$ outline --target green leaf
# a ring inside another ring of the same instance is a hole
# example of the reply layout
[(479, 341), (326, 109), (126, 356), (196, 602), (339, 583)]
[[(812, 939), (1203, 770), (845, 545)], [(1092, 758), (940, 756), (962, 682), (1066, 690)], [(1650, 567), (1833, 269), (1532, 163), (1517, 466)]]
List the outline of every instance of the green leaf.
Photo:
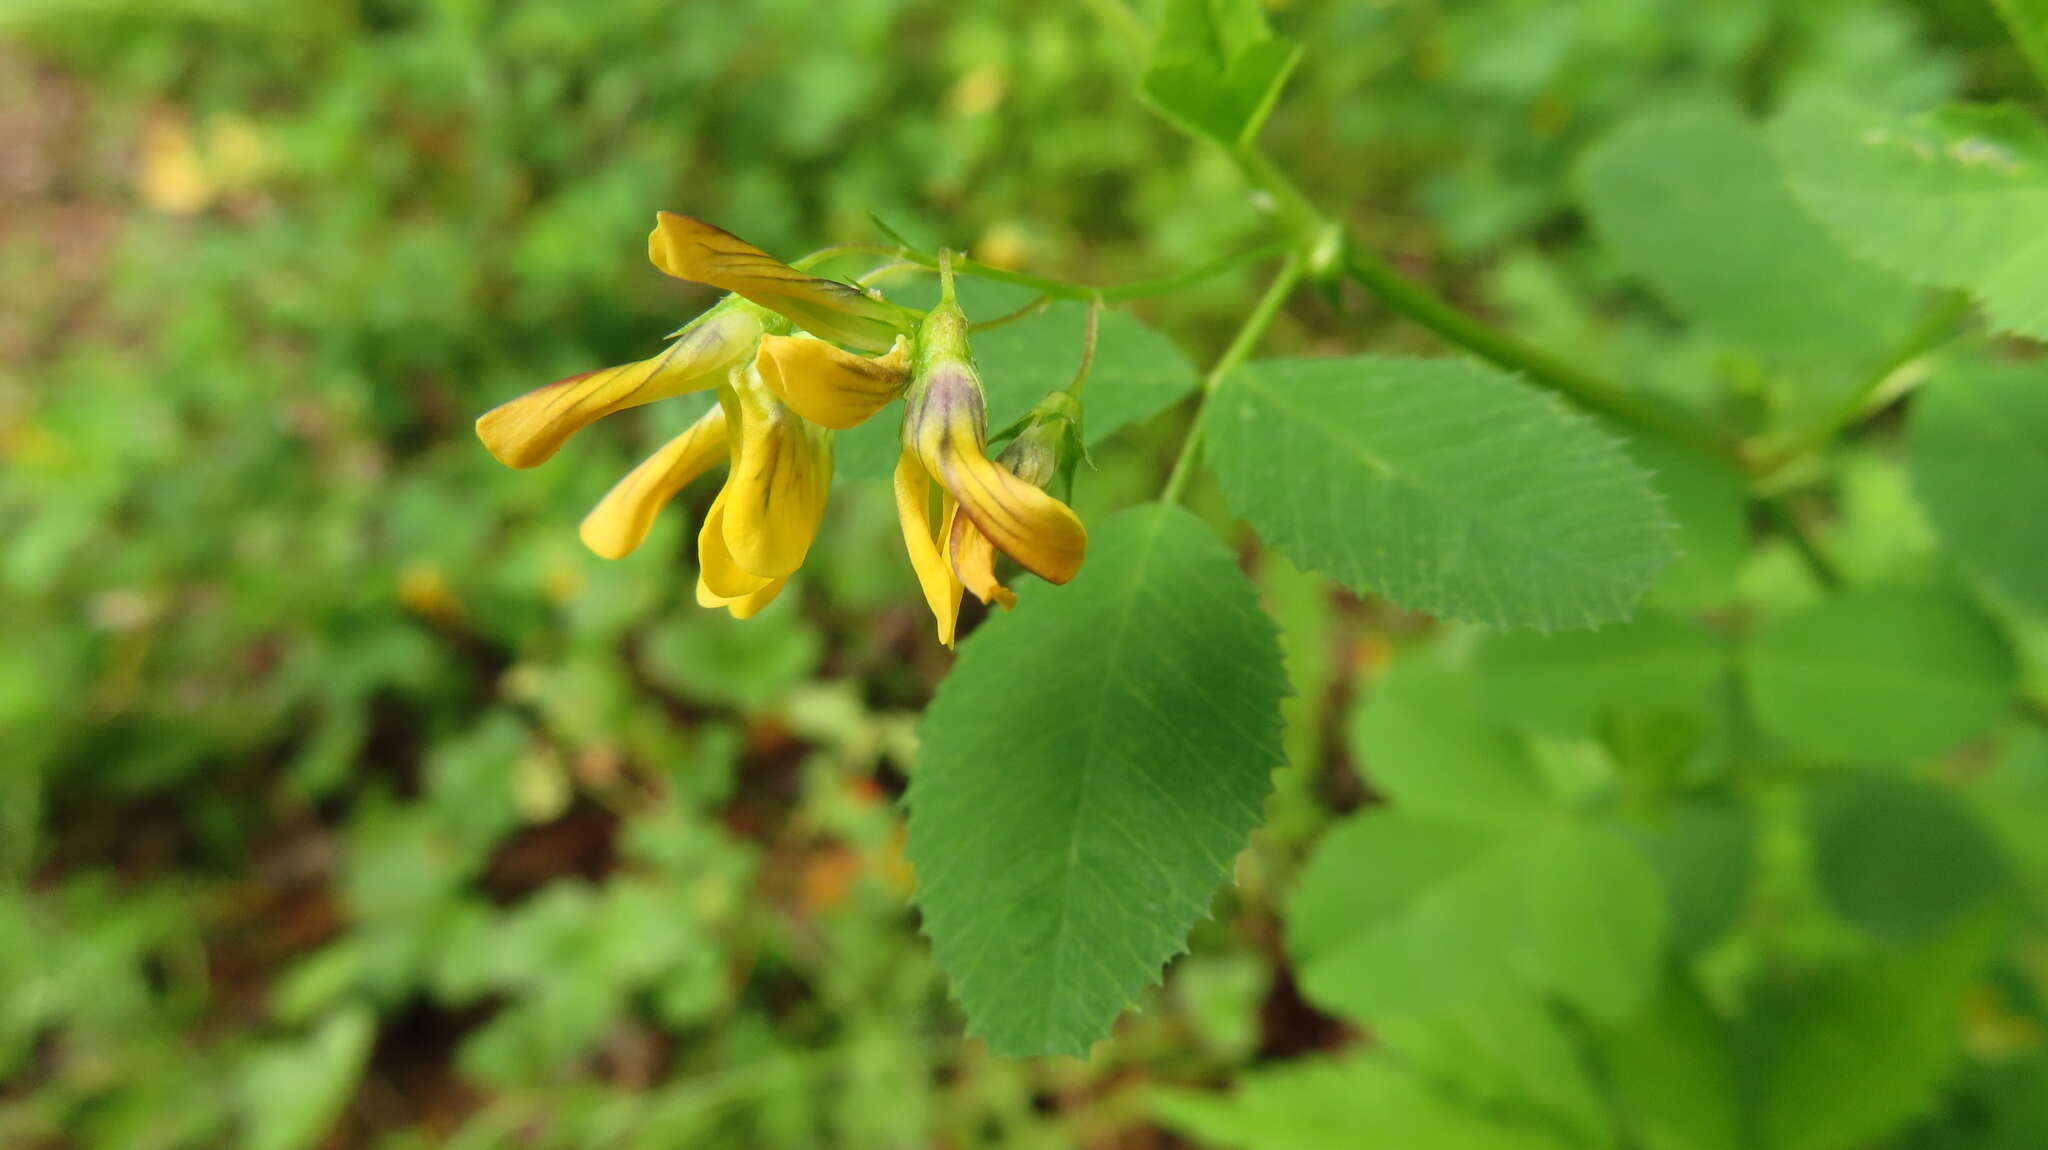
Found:
[(2048, 0), (1992, 0), (1992, 4), (2004, 20), (2016, 43), (2042, 83), (2048, 86)]
[[(1088, 444), (1100, 444), (1122, 429), (1155, 416), (1194, 390), (1198, 372), (1173, 342), (1126, 311), (1107, 307), (1100, 315), (1096, 353), (1084, 394), (1083, 428)], [(972, 336), (973, 353), (986, 390), (990, 431), (998, 431), (1025, 414), (1048, 393), (1068, 386), (1077, 371), (1085, 340), (1087, 305), (1065, 300), (1039, 315)], [(888, 477), (900, 450), (901, 404), (894, 402), (858, 428), (835, 436), (836, 470), (840, 476)], [(987, 319), (1030, 301), (1031, 293), (1009, 290), (965, 293), (972, 316)], [(977, 308), (978, 299), (995, 301)]]
[(1371, 1054), (1305, 1060), (1241, 1076), (1232, 1095), (1192, 1090), (1156, 1090), (1150, 1096), (1153, 1109), (1165, 1124), (1214, 1146), (1258, 1150), (1415, 1150), (1563, 1150), (1566, 1145), (1540, 1130), (1503, 1121), (1479, 1108), (1462, 1106), (1392, 1060)]
[(1699, 101), (1667, 106), (1637, 114), (1588, 154), (1579, 172), (1582, 195), (1601, 240), (1633, 275), (1649, 284), (1675, 311), (1721, 337), (1769, 356), (1806, 361), (1872, 356), (1898, 343), (1914, 318), (1920, 294), (1907, 283), (1852, 256), (1795, 198), (1763, 133), (1723, 103)]
[(1734, 466), (1654, 435), (1609, 422), (1608, 429), (1621, 436), (1632, 459), (1650, 474), (1653, 489), (1660, 495), (1675, 525), (1675, 556), (1654, 587), (1653, 601), (1680, 608), (1718, 606), (1735, 597), (1737, 577), (1748, 554), (1749, 534), (1746, 480)]
[(1472, 995), (1494, 991), (1509, 980), (1552, 992), (1603, 1018), (1621, 1019), (1637, 1007), (1654, 985), (1668, 917), (1654, 871), (1626, 842), (1602, 827), (1544, 819), (1511, 834), (1456, 823), (1390, 813), (1357, 817), (1327, 837), (1304, 874), (1289, 914), (1289, 942), (1306, 994), (1318, 1004), (1371, 1021), (1452, 1008)]
[(1998, 329), (2048, 339), (2048, 129), (2025, 112), (2011, 107), (1959, 106), (1905, 120), (1862, 107), (1836, 94), (1810, 93), (1789, 103), (1772, 127), (1772, 139), (1797, 195), (1856, 253), (1920, 283), (1968, 291), (1981, 302)]
[(1622, 825), (1623, 832), (1650, 863), (1661, 883), (1671, 912), (1671, 948), (1682, 957), (1698, 954), (1720, 938), (1742, 911), (1757, 869), (1757, 828), (1746, 808), (1705, 800), (1692, 800), (1634, 818)]
[(2014, 695), (2017, 673), (2012, 652), (1994, 624), (1966, 599), (1945, 591), (1876, 587), (1839, 593), (1770, 623), (1754, 640), (1746, 659), (1749, 696), (1761, 727), (1793, 748), (1818, 757), (1875, 764), (1901, 764), (1930, 757), (1988, 729), (2002, 715)]
[(1141, 88), (1150, 103), (1185, 131), (1234, 147), (1256, 137), (1302, 52), (1299, 45), (1270, 33), (1260, 0), (1168, 0)]
[(909, 856), (916, 868), (925, 927), (974, 1029), (1002, 1054), (1084, 1053), (1181, 946), (1259, 818), (1272, 771), (1282, 763), (1280, 702), (1287, 690), (1276, 634), (1234, 558), (1192, 514), (1166, 505), (1127, 510), (1095, 528), (1087, 567), (1066, 588), (1027, 584), (1017, 609), (976, 631), (926, 714), (919, 762), (909, 793)]
[(1603, 719), (1620, 711), (1701, 711), (1728, 674), (1729, 661), (1720, 643), (1695, 620), (1664, 612), (1646, 612), (1630, 622), (1588, 631), (1541, 635), (1524, 632), (1489, 634), (1481, 643), (1473, 661), (1486, 710), (1503, 720), (1535, 731), (1588, 737), (1598, 733)]
[(1211, 400), (1202, 426), (1216, 473), (1233, 509), (1295, 563), (1329, 574), (1356, 590), (1380, 593), (1404, 607), (1504, 626), (1575, 627), (1621, 618), (1669, 560), (1671, 531), (1645, 476), (1598, 426), (1500, 372), (1464, 360), (1356, 358), (1256, 362), (1229, 377)]
[(331, 1014), (313, 1033), (302, 1039), (267, 1044), (252, 1053), (242, 1070), (240, 1082), (247, 1123), (243, 1144), (248, 1150), (304, 1150), (320, 1141), (355, 1090), (375, 1036), (375, 1018), (367, 1008), (356, 1004)]
[(1933, 1106), (1956, 1058), (1961, 1000), (2003, 932), (2000, 917), (1987, 914), (1968, 919), (1936, 940), (1918, 948), (1884, 952), (1857, 965), (1800, 983), (1779, 986), (1752, 1005), (1753, 1030), (1745, 1047), (1752, 1057), (1756, 1131), (1767, 1150), (1851, 1150), (1869, 1145)]
[(1585, 1145), (1603, 1145), (1609, 1124), (1604, 1103), (1556, 1009), (1546, 1000), (1525, 990), (1505, 985), (1471, 996), (1440, 1011), (1378, 1020), (1371, 1025), (1374, 1036), (1388, 1051), (1440, 1089), (1496, 1113), (1520, 1113), (1569, 1130)]
[(1494, 724), (1478, 705), (1472, 677), (1412, 658), (1399, 663), (1376, 682), (1353, 715), (1350, 725), (1351, 745), (1368, 778), (1404, 813), (1484, 823), (1521, 821), (1550, 804), (1536, 769), (1516, 737)]
[(1806, 816), (1819, 888), (1830, 905), (1845, 919), (1892, 941), (1911, 943), (1925, 940), (2009, 888), (2010, 872), (1984, 827), (1958, 799), (1928, 786), (1883, 776), (1857, 775), (1830, 781), (1814, 789), (1807, 797)]
[(1646, 1150), (1753, 1150), (1754, 1143), (1747, 1137), (1743, 1067), (1732, 1028), (1722, 1021), (1689, 978), (1670, 978), (1648, 1008), (1625, 1026), (1600, 1030), (1595, 1035), (1616, 1112)]
[(2035, 615), (2048, 619), (2048, 515), (2041, 512), (2048, 507), (2048, 373), (2037, 365), (2013, 366), (1977, 363), (1947, 368), (1926, 384), (1912, 409), (1909, 442), (1913, 484), (1947, 550), (1976, 576)]
[(1527, 877), (1522, 943), (1516, 954), (1533, 983), (1548, 987), (1601, 1019), (1615, 1023), (1631, 1016), (1655, 987), (1659, 957), (1668, 933), (1668, 912), (1655, 873), (1625, 839), (1608, 832), (1582, 827), (1564, 827), (1538, 836), (1517, 861)]

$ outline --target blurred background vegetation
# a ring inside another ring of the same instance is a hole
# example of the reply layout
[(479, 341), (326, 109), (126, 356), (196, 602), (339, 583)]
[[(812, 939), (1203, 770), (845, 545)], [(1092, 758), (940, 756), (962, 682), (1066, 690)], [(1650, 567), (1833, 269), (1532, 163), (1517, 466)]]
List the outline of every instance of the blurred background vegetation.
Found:
[[(997, 1062), (962, 1032), (909, 908), (896, 810), (918, 712), (951, 658), (932, 643), (882, 487), (842, 484), (799, 592), (744, 626), (691, 604), (691, 514), (671, 512), (639, 555), (609, 564), (581, 550), (574, 524), (610, 483), (684, 417), (655, 408), (588, 432), (553, 467), (513, 474), (490, 460), (468, 426), (490, 404), (578, 369), (637, 358), (708, 300), (645, 265), (641, 239), (657, 207), (702, 215), (784, 256), (873, 233), (868, 212), (991, 261), (1102, 282), (1168, 271), (1249, 242), (1260, 218), (1227, 163), (1177, 136), (1132, 97), (1135, 28), (1115, 0), (1024, 5), (982, 0), (5, 0), (0, 5), (0, 1086), (0, 1146), (39, 1147), (1172, 1146), (1143, 1101), (1149, 1083), (1196, 1084), (1359, 1037), (1301, 1002), (1280, 952), (1275, 905), (1320, 826), (1374, 796), (1345, 739), (1345, 713), (1389, 656), (1433, 627), (1263, 562), (1258, 576), (1291, 633), (1294, 771), (1190, 956), (1092, 1061)], [(1587, 240), (1570, 184), (1575, 158), (1624, 116), (1664, 97), (1711, 92), (1762, 110), (1807, 84), (1906, 109), (2020, 88), (2021, 62), (1978, 0), (1296, 0), (1271, 6), (1276, 25), (1311, 48), (1265, 138), (1304, 186), (1403, 264), (1502, 322), (1626, 368), (1673, 357), (1673, 333)], [(1275, 350), (1438, 350), (1358, 297), (1294, 307)], [(1086, 512), (1151, 491), (1187, 418), (1183, 407), (1121, 435), (1082, 484)], [(1250, 300), (1251, 280), (1230, 277), (1140, 310), (1202, 363)], [(1879, 480), (1843, 546), (1921, 547)]]

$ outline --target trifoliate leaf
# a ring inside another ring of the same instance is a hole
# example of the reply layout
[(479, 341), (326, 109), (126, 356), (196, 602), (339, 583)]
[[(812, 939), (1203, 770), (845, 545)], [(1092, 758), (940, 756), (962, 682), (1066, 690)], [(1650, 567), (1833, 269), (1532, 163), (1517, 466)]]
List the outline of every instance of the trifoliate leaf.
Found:
[(1232, 147), (1255, 138), (1301, 54), (1300, 45), (1270, 33), (1260, 0), (1168, 0), (1141, 88), (1151, 104), (1185, 131)]

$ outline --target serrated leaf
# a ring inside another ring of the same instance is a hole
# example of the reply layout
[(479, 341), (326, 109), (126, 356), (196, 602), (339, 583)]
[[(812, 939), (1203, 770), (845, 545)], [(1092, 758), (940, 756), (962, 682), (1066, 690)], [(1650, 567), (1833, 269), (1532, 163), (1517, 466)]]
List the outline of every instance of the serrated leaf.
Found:
[(1847, 920), (1894, 942), (1924, 941), (2009, 887), (2010, 872), (1985, 828), (1958, 799), (1932, 787), (1886, 776), (1857, 775), (1826, 782), (1807, 795), (1806, 817), (1819, 889), (1831, 907)]
[(1913, 322), (1920, 295), (1911, 285), (1853, 256), (1796, 200), (1764, 135), (1726, 104), (1695, 100), (1638, 113), (1588, 154), (1579, 172), (1582, 195), (1601, 241), (1633, 275), (1652, 286), (1675, 311), (1724, 339), (1773, 357), (1805, 361), (1874, 356), (1899, 343)]
[(1840, 96), (1815, 92), (1791, 101), (1771, 127), (1772, 140), (1797, 195), (1853, 252), (1921, 283), (1971, 292), (1999, 329), (2048, 340), (2048, 127), (2015, 107), (1959, 106), (1906, 120), (1868, 109)]
[(1511, 733), (1494, 724), (1479, 706), (1472, 677), (1419, 660), (1403, 660), (1376, 682), (1353, 715), (1349, 729), (1354, 753), (1366, 775), (1401, 812), (1483, 823), (1524, 821), (1550, 804), (1540, 776), (1520, 742)]
[(1280, 702), (1287, 689), (1275, 631), (1229, 551), (1184, 509), (1154, 505), (1127, 511), (1095, 527), (1087, 566), (1068, 586), (1027, 585), (1014, 612), (992, 620), (969, 639), (925, 717), (919, 763), (911, 784), (908, 856), (916, 867), (925, 928), (974, 1030), (1001, 1054), (1084, 1053), (1181, 946), (1259, 818), (1272, 771), (1282, 763)]
[(1299, 45), (1270, 33), (1260, 0), (1168, 0), (1141, 88), (1150, 103), (1185, 131), (1234, 147), (1255, 137), (1302, 53)]
[(1879, 765), (1908, 763), (1934, 755), (1988, 729), (2004, 712), (2016, 690), (2017, 674), (2013, 654), (1994, 624), (1967, 600), (1947, 591), (1873, 587), (1840, 593), (1771, 622), (1754, 640), (1746, 656), (1748, 694), (1762, 728), (1791, 747), (1819, 757)]
[(1548, 819), (1512, 832), (1386, 812), (1355, 818), (1327, 837), (1306, 870), (1289, 913), (1289, 944), (1306, 994), (1322, 1006), (1371, 1021), (1443, 1010), (1510, 981), (1557, 995), (1605, 1019), (1626, 1018), (1654, 987), (1668, 917), (1654, 874), (1642, 857), (1605, 827)]
[(1671, 531), (1645, 475), (1598, 426), (1502, 373), (1466, 360), (1354, 358), (1257, 362), (1231, 375), (1212, 398), (1202, 425), (1216, 474), (1234, 511), (1297, 564), (1327, 573), (1356, 590), (1381, 594), (1404, 607), (1504, 626), (1579, 627), (1621, 618), (1669, 560)]
[(1305, 1060), (1241, 1076), (1232, 1094), (1190, 1090), (1161, 1090), (1151, 1093), (1152, 1108), (1165, 1124), (1200, 1139), (1204, 1145), (1251, 1150), (1414, 1150), (1565, 1150), (1565, 1144), (1539, 1129), (1517, 1125), (1479, 1107), (1465, 1106), (1389, 1058), (1367, 1054)]
[[(1100, 317), (1096, 353), (1083, 396), (1083, 430), (1090, 445), (1099, 444), (1122, 429), (1160, 413), (1193, 390), (1198, 380), (1195, 368), (1173, 342), (1125, 310), (1105, 308)], [(973, 353), (986, 391), (989, 429), (996, 432), (1023, 415), (1050, 392), (1067, 386), (1078, 367), (1085, 339), (1087, 307), (1067, 300), (1038, 315), (972, 336)], [(888, 477), (900, 451), (901, 404), (894, 402), (858, 428), (835, 436), (836, 469), (840, 476)], [(983, 319), (1029, 301), (1029, 292), (977, 293), (978, 298), (1005, 301), (970, 312)]]
[(1913, 404), (1909, 433), (1912, 483), (1947, 551), (1978, 577), (2038, 617), (2048, 619), (2048, 491), (2048, 371), (2036, 365), (1965, 364), (1946, 369), (1929, 381)]
[(1634, 620), (1589, 631), (1555, 634), (1497, 633), (1486, 636), (1474, 655), (1474, 668), (1485, 709), (1501, 720), (1538, 732), (1589, 737), (1598, 733), (1603, 718), (1622, 711), (1687, 711), (1704, 709), (1710, 696), (1720, 688), (1731, 664), (1721, 644), (1695, 620), (1666, 612), (1642, 612)]

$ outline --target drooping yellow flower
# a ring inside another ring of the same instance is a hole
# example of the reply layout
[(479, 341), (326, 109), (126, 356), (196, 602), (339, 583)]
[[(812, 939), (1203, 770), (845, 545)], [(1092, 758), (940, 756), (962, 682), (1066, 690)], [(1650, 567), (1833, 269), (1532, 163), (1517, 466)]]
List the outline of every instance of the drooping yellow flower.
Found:
[[(1001, 550), (1029, 571), (1055, 584), (1067, 583), (1078, 571), (1086, 554), (1087, 532), (1072, 510), (1042, 489), (1053, 468), (1041, 467), (1029, 443), (1008, 465), (988, 458), (984, 392), (967, 351), (967, 320), (949, 296), (927, 316), (919, 334), (916, 371), (907, 399), (896, 479), (898, 508), (906, 544), (943, 642), (952, 642), (963, 585), (983, 600), (1009, 605), (1014, 599), (993, 577), (993, 550)], [(928, 505), (929, 483), (933, 480), (943, 489), (941, 516), (935, 535)]]

